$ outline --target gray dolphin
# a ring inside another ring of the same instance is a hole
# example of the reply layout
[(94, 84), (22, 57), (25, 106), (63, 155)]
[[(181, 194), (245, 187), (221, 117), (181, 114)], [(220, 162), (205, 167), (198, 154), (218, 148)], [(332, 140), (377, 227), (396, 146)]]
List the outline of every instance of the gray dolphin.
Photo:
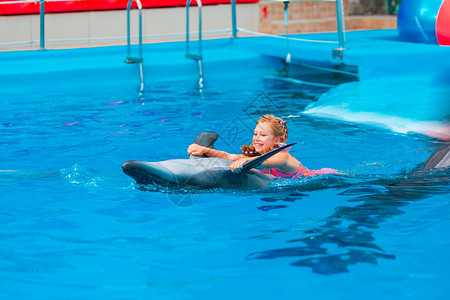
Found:
[[(269, 152), (245, 164), (240, 173), (232, 173), (229, 167), (233, 161), (222, 159), (203, 156), (192, 156), (188, 159), (175, 159), (157, 162), (133, 161), (128, 161), (122, 164), (122, 168), (123, 172), (134, 179), (140, 184), (158, 184), (164, 186), (170, 186), (187, 187), (199, 189), (225, 188), (251, 190), (265, 188), (269, 186), (271, 180), (271, 176), (265, 174), (254, 168), (273, 155), (296, 144), (295, 143), (283, 146)], [(196, 139), (194, 143), (207, 147), (212, 148), (219, 135), (213, 132), (202, 132)]]
[[(230, 171), (229, 167), (233, 161), (218, 158), (214, 158), (203, 156), (192, 156), (188, 159), (176, 159), (157, 162), (133, 161), (128, 161), (122, 164), (123, 172), (134, 179), (141, 184), (150, 184), (155, 183), (164, 186), (170, 186), (187, 187), (199, 189), (225, 188), (251, 190), (269, 187), (272, 177), (254, 169), (265, 160), (288, 147), (295, 145), (294, 143), (276, 149), (257, 158), (245, 164), (242, 169), (241, 173), (234, 173)], [(433, 169), (448, 168), (450, 165), (450, 143), (444, 143), (418, 168), (425, 169)], [(203, 132), (196, 139), (194, 143), (207, 147), (212, 148), (219, 135), (213, 132)]]

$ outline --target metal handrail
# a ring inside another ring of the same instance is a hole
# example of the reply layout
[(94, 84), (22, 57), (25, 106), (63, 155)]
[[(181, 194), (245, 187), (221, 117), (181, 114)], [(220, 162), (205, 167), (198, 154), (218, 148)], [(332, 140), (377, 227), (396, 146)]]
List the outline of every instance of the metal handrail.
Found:
[[(307, 2), (311, 1), (316, 2), (336, 2), (336, 15), (338, 31), (338, 38), (339, 48), (333, 49), (332, 53), (332, 57), (336, 59), (342, 59), (343, 55), (343, 51), (345, 50), (345, 26), (344, 7), (343, 0), (272, 0), (268, 3), (280, 3), (280, 2), (284, 3), (285, 19), (286, 34), (286, 38), (288, 39), (287, 32), (287, 27), (288, 19), (287, 14), (288, 6), (290, 2)], [(288, 54), (286, 60), (288, 62), (290, 62), (290, 54), (288, 48)]]
[(45, 2), (46, 1), (42, 0), (40, 2), (40, 49), (43, 50), (45, 49)]
[(131, 45), (130, 23), (130, 9), (133, 2), (136, 2), (139, 12), (139, 55), (138, 62), (142, 60), (142, 5), (140, 1), (141, 0), (130, 0), (127, 5), (127, 62), (130, 63), (137, 62), (132, 58), (131, 57), (131, 49), (130, 51)]
[(235, 39), (237, 36), (237, 31), (238, 33), (236, 22), (236, 0), (231, 0), (232, 18), (232, 35)]
[[(342, 59), (346, 41), (345, 36), (345, 26), (344, 7), (343, 0), (269, 0), (268, 3), (281, 2), (287, 3), (292, 2), (317, 1), (318, 2), (335, 2), (336, 4), (337, 23), (338, 31), (338, 41), (339, 47), (334, 49), (333, 48), (332, 57), (338, 59)], [(17, 1), (10, 1), (0, 2), (0, 5), (30, 3), (40, 3), (40, 49), (45, 51), (45, 2), (62, 2), (67, 0), (19, 0)], [(202, 5), (201, 0), (197, 0), (199, 11), (199, 51), (198, 55), (190, 54), (189, 51), (189, 8), (191, 0), (188, 0), (186, 4), (187, 8), (186, 38), (187, 42), (186, 47), (186, 56), (197, 60), (201, 59), (202, 32), (201, 27), (201, 11)], [(127, 5), (128, 25), (127, 44), (128, 42), (128, 55), (127, 60), (132, 59), (130, 56), (130, 46), (129, 19), (130, 7), (133, 2), (138, 3), (139, 13), (139, 60), (142, 60), (142, 3), (138, 0), (130, 0)], [(237, 37), (238, 31), (251, 32), (236, 27), (236, 0), (231, 0), (232, 26), (231, 32), (233, 37)]]
[[(140, 92), (142, 93), (144, 89), (144, 77), (143, 68), (142, 45), (142, 3), (138, 0), (130, 0), (127, 5), (127, 58), (126, 63), (134, 63), (139, 62), (140, 78)], [(131, 57), (131, 45), (130, 22), (130, 9), (133, 2), (136, 2), (139, 12), (139, 56), (137, 59)]]
[(344, 11), (344, 7), (343, 0), (336, 0), (336, 4), (337, 22), (338, 30), (339, 48), (333, 49), (333, 53), (332, 54), (333, 58), (340, 59), (342, 60), (345, 41), (345, 24)]
[(190, 54), (189, 47), (189, 33), (190, 35), (189, 28), (189, 11), (191, 0), (187, 0), (186, 5), (186, 56), (187, 58), (191, 58), (195, 60), (201, 60), (202, 58), (202, 8), (202, 4), (201, 0), (196, 0), (199, 12), (198, 11), (199, 21), (199, 28), (198, 32), (199, 36), (198, 45), (198, 54)]
[(189, 9), (191, 1), (192, 0), (187, 0), (186, 5), (186, 58), (190, 58), (197, 61), (198, 62), (199, 70), (199, 80), (198, 84), (200, 88), (200, 90), (203, 86), (203, 82), (202, 61), (202, 4), (201, 0), (195, 0), (197, 1), (199, 21), (198, 20), (199, 25), (198, 36), (199, 34), (198, 45), (198, 54), (191, 54), (189, 50), (189, 33), (190, 35), (189, 28)]

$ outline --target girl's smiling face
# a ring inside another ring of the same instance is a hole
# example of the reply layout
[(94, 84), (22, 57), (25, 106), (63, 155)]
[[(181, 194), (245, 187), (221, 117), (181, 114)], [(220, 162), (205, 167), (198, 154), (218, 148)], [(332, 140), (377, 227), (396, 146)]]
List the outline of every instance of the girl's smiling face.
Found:
[(272, 128), (267, 123), (263, 122), (259, 123), (258, 123), (254, 131), (253, 140), (253, 145), (258, 153), (263, 154), (267, 152), (273, 146), (277, 145), (281, 141), (280, 137), (276, 137), (273, 132)]

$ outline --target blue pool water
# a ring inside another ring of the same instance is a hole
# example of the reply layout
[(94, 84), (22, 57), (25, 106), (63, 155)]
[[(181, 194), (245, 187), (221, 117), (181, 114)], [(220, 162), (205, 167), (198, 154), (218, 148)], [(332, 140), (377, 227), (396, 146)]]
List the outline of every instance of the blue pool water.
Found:
[[(205, 71), (205, 87), (198, 89), (194, 63), (185, 68), (192, 76), (149, 74), (146, 93), (138, 95), (135, 69), (116, 72), (128, 75), (121, 79), (112, 79), (117, 73), (96, 71), (87, 79), (73, 70), (63, 73), (64, 66), (55, 66), (47, 73), (23, 75), (21, 79), (2, 86), (0, 130), (0, 298), (7, 299), (378, 299), (445, 299), (449, 294), (450, 258), (448, 229), (450, 225), (449, 170), (416, 171), (417, 167), (435, 150), (439, 142), (424, 135), (401, 133), (369, 124), (349, 123), (302, 113), (306, 107), (321, 107), (320, 98), (333, 96), (328, 88), (300, 85), (273, 79), (273, 75), (304, 77), (330, 84), (344, 83), (352, 87), (353, 78), (310, 73), (295, 67), (283, 71), (275, 61), (242, 54), (244, 60), (253, 63), (223, 63), (219, 71)], [(345, 171), (345, 175), (306, 179), (274, 181), (268, 189), (255, 191), (217, 190), (210, 191), (168, 190), (157, 187), (142, 191), (121, 171), (120, 164), (131, 159), (154, 161), (186, 157), (186, 148), (200, 132), (209, 130), (221, 133), (216, 148), (232, 152), (250, 140), (256, 119), (263, 113), (272, 113), (288, 121), (289, 141), (299, 143), (290, 151), (309, 169), (329, 167)], [(102, 51), (71, 50), (69, 56)], [(36, 85), (43, 78), (52, 78), (51, 84)]]

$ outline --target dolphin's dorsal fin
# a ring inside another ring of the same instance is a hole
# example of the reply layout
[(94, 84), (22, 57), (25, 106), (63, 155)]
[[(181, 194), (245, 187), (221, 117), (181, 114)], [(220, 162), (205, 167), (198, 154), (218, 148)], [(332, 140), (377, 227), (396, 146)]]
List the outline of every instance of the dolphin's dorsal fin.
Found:
[[(217, 140), (219, 136), (219, 134), (215, 132), (207, 131), (200, 133), (196, 138), (193, 143), (196, 144), (213, 149), (214, 145), (214, 144)], [(206, 157), (206, 155), (198, 156), (190, 155), (190, 158), (195, 159), (203, 157)]]
[(219, 134), (215, 132), (206, 131), (199, 134), (196, 138), (193, 143), (198, 144), (198, 145), (210, 148), (214, 148), (214, 144), (217, 140), (219, 136)]
[(240, 173), (247, 172), (251, 169), (256, 167), (260, 165), (266, 160), (276, 154), (282, 151), (287, 148), (291, 147), (297, 143), (290, 143), (292, 144), (285, 145), (275, 149), (256, 158), (244, 164)]

